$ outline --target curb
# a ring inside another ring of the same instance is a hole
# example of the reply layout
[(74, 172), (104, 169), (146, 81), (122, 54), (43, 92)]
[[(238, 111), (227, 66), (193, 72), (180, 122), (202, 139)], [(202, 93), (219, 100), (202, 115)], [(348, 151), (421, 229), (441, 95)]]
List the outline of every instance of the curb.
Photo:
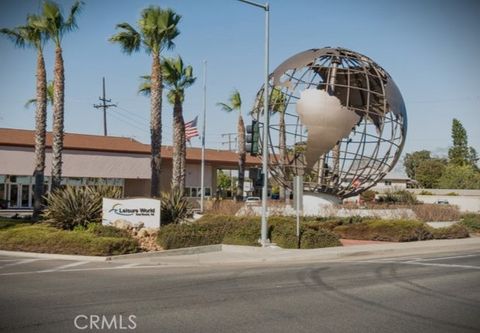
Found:
[(137, 259), (146, 258), (156, 257), (154, 258), (163, 257), (175, 256), (186, 255), (190, 255), (222, 251), (222, 244), (218, 244), (214, 245), (209, 245), (193, 247), (168, 250), (161, 251), (147, 252), (129, 254), (112, 256), (106, 257), (106, 260)]
[(32, 252), (14, 251), (10, 251), (0, 250), (0, 255), (20, 257), (36, 258), (43, 259), (50, 259), (67, 260), (100, 262), (107, 261), (110, 257), (102, 256), (88, 256), (78, 255), (58, 254), (40, 253)]

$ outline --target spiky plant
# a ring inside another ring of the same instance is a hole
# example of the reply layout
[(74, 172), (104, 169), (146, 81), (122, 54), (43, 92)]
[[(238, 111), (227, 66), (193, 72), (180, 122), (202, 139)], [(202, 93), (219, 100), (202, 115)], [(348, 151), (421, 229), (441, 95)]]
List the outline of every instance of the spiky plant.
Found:
[(182, 191), (178, 189), (174, 189), (169, 193), (161, 193), (161, 223), (162, 225), (174, 223), (179, 223), (183, 221), (187, 218), (190, 211), (192, 207), (188, 199), (184, 196)]
[(43, 214), (46, 222), (60, 229), (73, 230), (76, 226), (86, 227), (91, 223), (100, 223), (102, 219), (102, 197), (117, 198), (121, 197), (121, 189), (109, 186), (85, 187), (66, 186), (65, 188), (59, 188), (49, 193), (46, 197), (47, 207)]

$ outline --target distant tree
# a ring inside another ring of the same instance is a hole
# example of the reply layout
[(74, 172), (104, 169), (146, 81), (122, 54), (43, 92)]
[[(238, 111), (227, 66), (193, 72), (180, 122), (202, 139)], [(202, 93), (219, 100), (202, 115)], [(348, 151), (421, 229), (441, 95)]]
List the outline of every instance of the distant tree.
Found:
[(470, 165), (461, 165), (449, 164), (445, 169), (438, 183), (439, 188), (450, 189), (480, 189), (480, 173), (474, 169), (474, 167)]
[(438, 188), (439, 182), (445, 170), (446, 166), (446, 161), (444, 160), (438, 159), (434, 159), (424, 160), (420, 162), (420, 163), (416, 169), (415, 179), (419, 182), (422, 187), (427, 188)]
[(448, 151), (448, 155), (450, 163), (461, 166), (469, 164), (470, 160), (470, 151), (468, 145), (468, 140), (466, 131), (460, 121), (454, 118), (452, 122), (452, 128), (451, 133), (453, 145)]
[(478, 160), (479, 160), (477, 152), (473, 147), (469, 147), (469, 164), (473, 166), (478, 172), (479, 170), (479, 169), (477, 165)]
[(231, 177), (230, 177), (225, 173), (223, 171), (219, 171), (217, 175), (217, 186), (219, 189), (226, 190), (230, 188), (231, 188)]
[(404, 159), (404, 163), (405, 171), (408, 177), (416, 180), (416, 171), (418, 167), (423, 161), (432, 159), (431, 158), (431, 152), (426, 150), (420, 150), (422, 151), (418, 151), (411, 153), (407, 153)]
[[(54, 85), (52, 80), (51, 80), (49, 81), (48, 82), (46, 92), (47, 93), (46, 98), (47, 96), (47, 105), (53, 106), (54, 90)], [(25, 105), (25, 108), (29, 108), (32, 105), (36, 105), (37, 103), (37, 98), (32, 98), (28, 100)]]
[(238, 154), (239, 160), (238, 179), (238, 183), (236, 193), (236, 199), (241, 200), (243, 196), (244, 179), (245, 169), (246, 152), (245, 147), (245, 128), (241, 110), (242, 102), (240, 94), (238, 90), (234, 90), (229, 98), (229, 103), (217, 103), (217, 106), (220, 106), (223, 111), (228, 112), (232, 112), (238, 110), (237, 134), (238, 136)]

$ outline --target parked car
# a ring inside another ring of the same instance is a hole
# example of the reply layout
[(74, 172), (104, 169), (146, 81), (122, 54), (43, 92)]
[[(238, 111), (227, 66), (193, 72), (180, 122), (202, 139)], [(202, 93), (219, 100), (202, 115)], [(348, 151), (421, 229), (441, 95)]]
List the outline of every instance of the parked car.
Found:
[(246, 204), (249, 205), (259, 205), (261, 203), (261, 199), (258, 197), (247, 197), (245, 201)]
[(448, 205), (449, 203), (449, 201), (444, 199), (437, 199), (439, 200), (435, 201), (435, 205), (436, 204)]

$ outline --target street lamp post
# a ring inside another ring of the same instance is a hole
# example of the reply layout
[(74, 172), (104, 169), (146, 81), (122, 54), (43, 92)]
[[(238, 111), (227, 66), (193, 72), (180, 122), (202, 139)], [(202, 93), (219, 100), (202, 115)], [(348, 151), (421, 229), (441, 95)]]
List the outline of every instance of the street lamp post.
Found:
[(264, 118), (263, 135), (262, 169), (263, 177), (262, 200), (261, 236), (261, 243), (263, 247), (268, 246), (267, 233), (267, 209), (268, 187), (268, 141), (269, 137), (268, 133), (269, 125), (269, 110), (268, 106), (269, 78), (269, 3), (261, 4), (247, 0), (238, 0), (244, 3), (264, 9), (265, 13), (265, 75), (264, 98)]

